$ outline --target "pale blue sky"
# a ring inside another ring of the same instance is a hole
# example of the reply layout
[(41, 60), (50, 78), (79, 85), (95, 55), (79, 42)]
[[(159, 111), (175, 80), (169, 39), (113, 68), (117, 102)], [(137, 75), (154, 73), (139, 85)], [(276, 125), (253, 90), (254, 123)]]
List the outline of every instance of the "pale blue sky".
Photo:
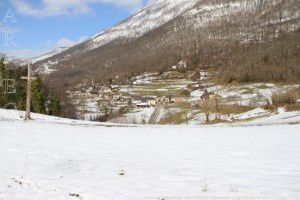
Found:
[[(147, 4), (147, 0), (0, 0), (0, 48), (0, 52), (5, 52), (20, 57), (24, 57), (35, 56), (39, 54), (61, 46), (67, 46), (83, 40), (123, 20), (142, 7)], [(5, 46), (5, 38), (13, 36), (9, 32), (14, 32), (15, 47), (9, 42), (8, 46)], [(11, 13), (12, 13), (17, 22), (12, 22)], [(5, 17), (8, 13), (10, 17), (7, 17), (5, 22)], [(12, 12), (8, 12), (10, 7)]]

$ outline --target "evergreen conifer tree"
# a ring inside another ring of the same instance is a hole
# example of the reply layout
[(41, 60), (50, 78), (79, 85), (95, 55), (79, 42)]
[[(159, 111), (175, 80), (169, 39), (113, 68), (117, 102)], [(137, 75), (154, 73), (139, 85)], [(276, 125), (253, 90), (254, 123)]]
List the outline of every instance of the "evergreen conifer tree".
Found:
[(50, 116), (51, 115), (59, 116), (61, 113), (61, 103), (60, 99), (57, 95), (53, 95), (53, 93), (50, 98), (49, 106), (48, 107)]
[(6, 101), (5, 92), (4, 94), (5, 90), (4, 86), (5, 72), (5, 67), (4, 60), (2, 57), (0, 60), (0, 107), (3, 107), (5, 105)]
[(43, 96), (41, 89), (41, 84), (42, 84), (40, 79), (38, 79), (32, 82), (32, 111), (37, 113), (41, 113), (41, 114), (45, 113), (44, 99)]

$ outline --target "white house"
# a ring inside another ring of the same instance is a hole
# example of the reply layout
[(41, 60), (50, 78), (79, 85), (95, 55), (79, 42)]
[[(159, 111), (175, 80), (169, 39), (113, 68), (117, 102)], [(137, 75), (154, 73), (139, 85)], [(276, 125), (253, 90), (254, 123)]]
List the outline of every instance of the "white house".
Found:
[(153, 97), (147, 97), (135, 96), (137, 97), (133, 97), (132, 102), (132, 104), (138, 107), (148, 107), (155, 106), (156, 104), (156, 99)]

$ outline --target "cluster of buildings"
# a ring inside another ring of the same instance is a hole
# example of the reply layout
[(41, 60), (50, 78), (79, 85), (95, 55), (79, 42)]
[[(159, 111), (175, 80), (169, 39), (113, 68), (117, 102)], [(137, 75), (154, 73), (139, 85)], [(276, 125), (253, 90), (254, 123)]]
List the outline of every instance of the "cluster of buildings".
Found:
[[(70, 96), (75, 103), (77, 109), (82, 113), (92, 113), (103, 116), (109, 116), (109, 117), (127, 113), (129, 111), (135, 108), (159, 107), (159, 105), (163, 105), (184, 103), (188, 103), (194, 105), (198, 105), (200, 100), (202, 102), (213, 99), (221, 99), (213, 93), (205, 91), (206, 85), (202, 85), (201, 79), (197, 82), (189, 82), (183, 87), (176, 87), (176, 91), (169, 95), (166, 88), (166, 95), (155, 91), (158, 89), (154, 86), (153, 92), (146, 93), (149, 95), (138, 95), (140, 90), (143, 94), (144, 87), (139, 87), (139, 85), (144, 85), (149, 83), (157, 77), (151, 75), (144, 75), (139, 77), (135, 77), (132, 83), (134, 87), (123, 87), (117, 84), (103, 85), (93, 84), (91, 88), (84, 84), (78, 85), (75, 92), (70, 92)], [(173, 72), (164, 73), (162, 80), (177, 80), (179, 76), (185, 77), (187, 75), (185, 74)], [(188, 98), (191, 94), (191, 92), (197, 90), (204, 91), (204, 93), (199, 99), (192, 98)], [(200, 73), (200, 78), (206, 79), (207, 78), (207, 74), (203, 72)], [(158, 96), (151, 96), (151, 94), (162, 94)], [(144, 90), (149, 90), (146, 86)], [(150, 91), (152, 91), (151, 87)]]
[(132, 99), (132, 105), (138, 107), (151, 107), (155, 106), (159, 104), (165, 104), (176, 103), (180, 103), (186, 101), (186, 99), (185, 98), (174, 95), (164, 95), (166, 96), (156, 97), (152, 97), (146, 96), (148, 97), (138, 96), (133, 96)]
[(141, 96), (122, 93), (119, 92), (120, 87), (116, 86), (102, 86), (100, 90), (99, 91), (99, 96), (102, 101), (107, 101), (115, 103), (113, 104), (117, 104), (121, 103), (122, 106), (137, 107), (141, 108), (150, 107), (154, 107), (158, 104), (181, 103), (180, 102), (186, 101), (186, 99), (180, 96), (172, 95), (167, 95), (169, 94), (160, 97), (154, 96)]
[(104, 85), (106, 86), (95, 85), (92, 87), (88, 87), (84, 85), (79, 85), (74, 92), (69, 92), (69, 95), (72, 100), (78, 111), (78, 116), (88, 115), (88, 117), (92, 114), (99, 116), (112, 116), (120, 114), (125, 113), (135, 108), (141, 108), (156, 107), (157, 105), (161, 105), (177, 103), (183, 103), (187, 101), (187, 98), (183, 95), (179, 95), (168, 94), (161, 96), (145, 96), (137, 95), (133, 93), (122, 90), (121, 86), (115, 85)]

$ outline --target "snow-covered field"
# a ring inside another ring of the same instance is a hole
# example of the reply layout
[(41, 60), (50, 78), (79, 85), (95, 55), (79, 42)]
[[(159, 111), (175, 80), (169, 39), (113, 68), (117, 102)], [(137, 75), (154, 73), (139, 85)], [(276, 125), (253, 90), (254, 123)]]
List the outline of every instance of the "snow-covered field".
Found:
[(240, 126), (159, 126), (111, 127), (98, 123), (76, 121), (38, 115), (34, 115), (35, 121), (25, 122), (20, 119), (17, 111), (0, 110), (0, 200), (57, 200), (61, 199), (108, 200), (186, 200), (211, 199), (292, 200), (300, 200), (300, 125)]

